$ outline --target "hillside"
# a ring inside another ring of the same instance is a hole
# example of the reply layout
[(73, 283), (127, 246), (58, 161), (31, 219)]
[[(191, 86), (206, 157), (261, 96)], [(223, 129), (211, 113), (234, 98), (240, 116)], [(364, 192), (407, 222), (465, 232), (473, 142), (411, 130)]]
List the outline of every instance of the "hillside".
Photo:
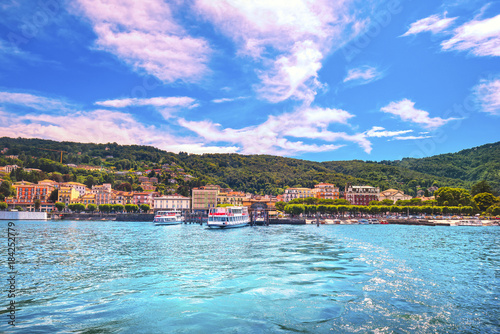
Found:
[[(108, 174), (121, 170), (141, 170), (158, 168), (163, 164), (170, 164), (182, 169), (194, 179), (184, 182), (178, 179), (178, 186), (186, 188), (181, 192), (187, 193), (189, 188), (205, 184), (212, 183), (242, 191), (267, 194), (281, 194), (285, 187), (297, 186), (310, 187), (319, 182), (333, 183), (343, 188), (347, 182), (380, 186), (382, 190), (389, 188), (397, 188), (414, 195), (419, 188), (426, 188), (434, 185), (470, 188), (472, 184), (486, 177), (498, 190), (498, 171), (500, 143), (485, 145), (474, 149), (423, 159), (405, 159), (400, 162), (385, 161), (381, 163), (357, 161), (319, 162), (265, 155), (211, 154), (198, 155), (182, 153), (176, 154), (148, 146), (108, 144), (88, 144), (34, 139), (12, 138), (2, 137), (0, 141), (0, 149), (8, 148), (0, 158), (0, 165), (15, 162), (25, 167), (39, 168), (46, 172), (74, 173), (66, 164), (102, 166), (108, 170)], [(99, 178), (111, 182), (116, 179), (109, 175), (104, 175)], [(49, 150), (63, 150), (63, 164), (59, 164), (60, 152)], [(17, 161), (5, 158), (10, 155), (18, 155)]]
[(387, 161), (381, 162), (385, 165), (396, 166), (436, 176), (458, 179), (465, 181), (476, 182), (482, 180), (487, 180), (498, 193), (500, 190), (500, 142), (497, 142), (463, 150), (456, 153), (443, 154), (425, 158), (418, 159), (412, 158), (406, 158), (400, 161)]

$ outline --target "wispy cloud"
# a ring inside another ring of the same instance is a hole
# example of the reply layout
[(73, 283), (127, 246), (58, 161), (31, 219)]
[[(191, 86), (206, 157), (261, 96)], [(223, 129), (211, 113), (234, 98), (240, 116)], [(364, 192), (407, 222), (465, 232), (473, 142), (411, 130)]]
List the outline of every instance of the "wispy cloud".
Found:
[(463, 24), (451, 30), (447, 29), (456, 22), (457, 17), (453, 18), (445, 18), (446, 13), (442, 16), (434, 15), (418, 21), (412, 24), (410, 28), (403, 36), (407, 36), (416, 34), (427, 31), (435, 34), (444, 32), (452, 36), (446, 39), (441, 42), (441, 47), (443, 51), (467, 51), (476, 56), (500, 56), (500, 14), (494, 17), (483, 19), (474, 19)]
[(199, 106), (195, 99), (188, 97), (155, 97), (151, 98), (129, 98), (99, 101), (94, 104), (107, 107), (121, 108), (133, 106), (147, 106), (149, 105), (157, 107), (174, 107), (193, 108)]
[(47, 111), (51, 110), (56, 111), (64, 111), (76, 107), (72, 105), (59, 99), (55, 99), (31, 94), (27, 93), (7, 92), (0, 92), (0, 104), (10, 104), (42, 111)]
[[(268, 1), (264, 0), (248, 1), (226, 1), (196, 0), (195, 6), (200, 15), (207, 18), (217, 29), (234, 41), (238, 49), (238, 54), (255, 64), (260, 83), (254, 86), (260, 97), (272, 102), (278, 102), (291, 98), (311, 103), (318, 90), (325, 86), (318, 79), (318, 73), (322, 66), (322, 62), (327, 54), (342, 46), (360, 32), (359, 21), (369, 21), (369, 15), (355, 5), (355, 1), (350, 0), (340, 1), (319, 0), (315, 1), (298, 0), (282, 1)], [(374, 7), (367, 7), (370, 11)]]
[(416, 140), (430, 138), (433, 136), (397, 136), (392, 139), (397, 140)]
[(443, 50), (469, 51), (476, 56), (500, 56), (500, 14), (494, 17), (482, 20), (473, 20), (462, 25), (454, 30), (452, 38), (442, 42), (441, 45)]
[(456, 118), (451, 118), (445, 119), (438, 117), (429, 117), (429, 113), (426, 111), (417, 109), (414, 107), (415, 103), (407, 99), (403, 99), (403, 100), (391, 103), (381, 109), (382, 112), (392, 114), (400, 117), (404, 121), (415, 123), (422, 126), (426, 128), (432, 129), (437, 128), (455, 119)]
[(355, 68), (349, 69), (347, 74), (343, 81), (345, 83), (350, 82), (354, 84), (359, 85), (367, 84), (374, 81), (381, 79), (383, 77), (383, 73), (377, 70), (377, 68), (370, 66), (366, 65)]
[(417, 21), (411, 24), (409, 30), (401, 36), (406, 36), (418, 34), (424, 32), (430, 32), (434, 34), (439, 33), (446, 29), (453, 24), (457, 17), (451, 18), (446, 18), (446, 12), (441, 16), (437, 15), (433, 15), (423, 19)]
[(235, 101), (244, 99), (248, 99), (250, 97), (244, 96), (238, 96), (240, 97), (228, 98), (213, 99), (211, 102), (216, 103), (223, 103)]
[(198, 81), (208, 70), (206, 66), (211, 50), (207, 42), (203, 39), (190, 36), (173, 18), (171, 5), (159, 0), (144, 1), (124, 0), (112, 0), (104, 2), (97, 0), (79, 0), (78, 9), (89, 18), (98, 37), (96, 43), (98, 48), (111, 53), (115, 55), (138, 70), (142, 70), (154, 75), (165, 82), (172, 82), (179, 80), (190, 82)]
[[(265, 122), (259, 125), (236, 129), (228, 128), (222, 129), (220, 125), (211, 121), (194, 122), (179, 118), (180, 125), (196, 133), (208, 143), (227, 142), (241, 147), (241, 153), (248, 154), (263, 154), (292, 155), (305, 152), (318, 152), (331, 151), (345, 145), (341, 142), (353, 142), (360, 146), (368, 154), (371, 150), (371, 144), (362, 133), (350, 135), (344, 132), (333, 132), (327, 129), (332, 124), (347, 124), (348, 120), (354, 116), (346, 111), (338, 109), (322, 108), (305, 108), (290, 113), (286, 113), (276, 116), (269, 116)], [(306, 144), (300, 140), (292, 140), (289, 138), (316, 140), (322, 141), (324, 144)]]
[(367, 137), (392, 137), (401, 135), (407, 133), (413, 132), (413, 130), (408, 130), (392, 131), (388, 131), (383, 127), (375, 126), (369, 130), (365, 132), (365, 133)]
[(500, 78), (488, 80), (483, 79), (473, 88), (474, 94), (480, 106), (481, 111), (489, 113), (493, 115), (500, 115)]
[(63, 140), (87, 143), (101, 143), (116, 142), (123, 145), (149, 145), (174, 152), (205, 153), (234, 153), (238, 151), (238, 147), (232, 146), (215, 146), (205, 145), (195, 138), (174, 136), (169, 129), (156, 126), (146, 126), (140, 123), (129, 114), (122, 112), (105, 110), (81, 111), (74, 112), (63, 115), (55, 115), (42, 113), (19, 115), (0, 109), (0, 133), (7, 137), (39, 138), (55, 140)]

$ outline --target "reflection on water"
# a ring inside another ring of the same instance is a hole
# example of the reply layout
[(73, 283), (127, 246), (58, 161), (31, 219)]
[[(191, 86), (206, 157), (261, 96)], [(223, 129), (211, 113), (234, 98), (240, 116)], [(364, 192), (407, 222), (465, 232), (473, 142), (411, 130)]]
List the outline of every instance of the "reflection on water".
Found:
[[(157, 227), (147, 223), (95, 222), (74, 222), (18, 223), (18, 306), (15, 332), (74, 332), (97, 333), (119, 332), (142, 333), (186, 332), (190, 333), (229, 332), (261, 333), (290, 332), (314, 333), (333, 332), (375, 332), (387, 333), (468, 332), (499, 332), (499, 228), (396, 226), (292, 226), (250, 227), (225, 231), (208, 230), (198, 225), (181, 225)], [(13, 331), (4, 320), (0, 325), (2, 331)], [(2, 273), (5, 278), (6, 270), (3, 265)]]

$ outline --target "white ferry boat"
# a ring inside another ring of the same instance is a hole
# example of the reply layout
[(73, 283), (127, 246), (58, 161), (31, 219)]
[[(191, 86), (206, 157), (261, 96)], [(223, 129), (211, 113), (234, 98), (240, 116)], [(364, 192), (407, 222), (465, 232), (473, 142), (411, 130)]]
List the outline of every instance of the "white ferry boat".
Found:
[(249, 217), (248, 212), (246, 207), (232, 206), (234, 207), (221, 207), (211, 208), (209, 212), (207, 226), (210, 228), (231, 228), (247, 226), (249, 223)]
[(460, 220), (457, 224), (457, 226), (483, 226), (483, 224), (481, 220)]
[(184, 218), (182, 215), (181, 211), (175, 210), (170, 210), (166, 211), (158, 211), (155, 216), (154, 220), (154, 224), (158, 226), (161, 225), (171, 225), (180, 224), (183, 222)]

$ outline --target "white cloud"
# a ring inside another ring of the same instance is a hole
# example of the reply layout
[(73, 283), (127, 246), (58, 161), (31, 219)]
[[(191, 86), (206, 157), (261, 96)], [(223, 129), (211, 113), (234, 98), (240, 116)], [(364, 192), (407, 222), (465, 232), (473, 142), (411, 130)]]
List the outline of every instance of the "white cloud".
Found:
[(132, 106), (145, 106), (149, 105), (157, 107), (174, 107), (193, 108), (198, 106), (195, 99), (188, 97), (155, 97), (151, 98), (129, 98), (109, 100), (103, 101), (99, 101), (94, 104), (107, 107), (122, 108)]
[(138, 70), (143, 70), (166, 82), (173, 82), (177, 80), (192, 82), (198, 81), (207, 71), (206, 63), (211, 52), (210, 48), (204, 39), (191, 37), (173, 18), (171, 5), (159, 0), (144, 1), (124, 0), (110, 0), (105, 2), (98, 0), (79, 0), (79, 10), (89, 18), (98, 37), (96, 43), (97, 47), (105, 51), (112, 53)]
[(384, 129), (386, 128), (375, 126), (369, 130), (365, 132), (366, 136), (369, 137), (389, 137), (398, 136), (402, 134), (413, 132), (413, 130), (388, 131)]
[(431, 16), (413, 23), (408, 31), (402, 36), (406, 36), (423, 32), (428, 31), (434, 34), (445, 32), (453, 36), (441, 42), (441, 48), (445, 51), (467, 51), (476, 56), (500, 56), (500, 15), (482, 20), (478, 19), (474, 19), (461, 25), (450, 31), (446, 29), (453, 24), (457, 18), (442, 18), (437, 15)]
[(40, 110), (46, 111), (50, 110), (61, 111), (67, 110), (73, 107), (69, 104), (60, 100), (34, 95), (27, 93), (4, 92), (0, 92), (0, 104), (12, 104), (35, 109)]
[[(276, 116), (271, 115), (263, 124), (238, 129), (226, 128), (222, 130), (220, 125), (209, 121), (194, 122), (179, 118), (180, 125), (196, 133), (207, 142), (225, 142), (240, 146), (242, 154), (261, 154), (292, 155), (303, 152), (317, 152), (332, 151), (344, 145), (332, 144), (338, 141), (354, 142), (364, 149), (368, 154), (371, 150), (371, 143), (366, 139), (365, 135), (360, 133), (352, 135), (342, 132), (332, 132), (327, 129), (332, 123), (347, 124), (347, 120), (354, 116), (343, 110), (326, 108), (305, 108), (290, 113), (286, 113)], [(300, 140), (291, 140), (288, 138), (319, 140), (328, 143), (322, 144), (307, 144)]]
[(433, 136), (397, 136), (393, 138), (395, 139), (393, 140), (414, 140), (430, 138)]
[(476, 98), (479, 104), (482, 111), (489, 113), (493, 115), (500, 115), (500, 79), (496, 79), (488, 80), (482, 79), (473, 89)]
[(272, 102), (277, 102), (292, 98), (309, 103), (312, 102), (318, 89), (325, 86), (318, 81), (318, 74), (325, 56), (341, 47), (347, 42), (361, 32), (360, 21), (366, 24), (370, 17), (362, 10), (373, 10), (371, 6), (361, 8), (355, 6), (355, 0), (334, 1), (326, 0), (311, 1), (303, 0), (273, 1), (263, 0), (246, 1), (232, 0), (213, 1), (209, 0), (195, 0), (195, 6), (199, 14), (208, 19), (220, 31), (234, 41), (238, 49), (238, 54), (255, 63), (257, 67), (256, 72), (261, 82), (254, 87), (260, 96)]
[(403, 121), (407, 121), (418, 124), (430, 129), (437, 128), (443, 125), (452, 120), (456, 120), (453, 118), (443, 119), (439, 117), (429, 117), (429, 113), (426, 111), (417, 109), (414, 107), (415, 103), (407, 99), (402, 100), (397, 102), (392, 102), (386, 106), (380, 109), (382, 112), (389, 113), (400, 117)]
[(453, 24), (457, 17), (453, 18), (446, 18), (446, 13), (441, 17), (438, 15), (433, 15), (423, 19), (417, 21), (412, 23), (408, 31), (401, 36), (406, 36), (413, 35), (428, 31), (434, 34), (439, 33), (448, 28), (452, 24)]
[(207, 153), (234, 153), (238, 151), (238, 147), (232, 146), (207, 146), (199, 142), (196, 138), (184, 137), (178, 137), (171, 135), (169, 130), (158, 126), (146, 126), (138, 122), (129, 114), (121, 112), (105, 110), (79, 111), (63, 115), (52, 115), (39, 113), (20, 116), (0, 110), (0, 132), (4, 136), (12, 137), (35, 138), (70, 141), (88, 143), (101, 143), (116, 142), (123, 145), (149, 145), (172, 152)]
[(223, 103), (235, 101), (250, 98), (246, 96), (239, 96), (241, 97), (228, 98), (224, 98), (214, 99), (210, 102), (217, 103)]
[(343, 81), (344, 83), (354, 81), (354, 83), (360, 85), (369, 83), (377, 80), (383, 77), (383, 73), (379, 72), (375, 67), (364, 65), (366, 66), (362, 66), (355, 68), (349, 69), (347, 75)]
[(441, 43), (442, 49), (447, 50), (468, 51), (477, 56), (500, 56), (500, 14), (494, 17), (482, 20), (473, 20), (462, 25), (454, 30), (452, 38)]

